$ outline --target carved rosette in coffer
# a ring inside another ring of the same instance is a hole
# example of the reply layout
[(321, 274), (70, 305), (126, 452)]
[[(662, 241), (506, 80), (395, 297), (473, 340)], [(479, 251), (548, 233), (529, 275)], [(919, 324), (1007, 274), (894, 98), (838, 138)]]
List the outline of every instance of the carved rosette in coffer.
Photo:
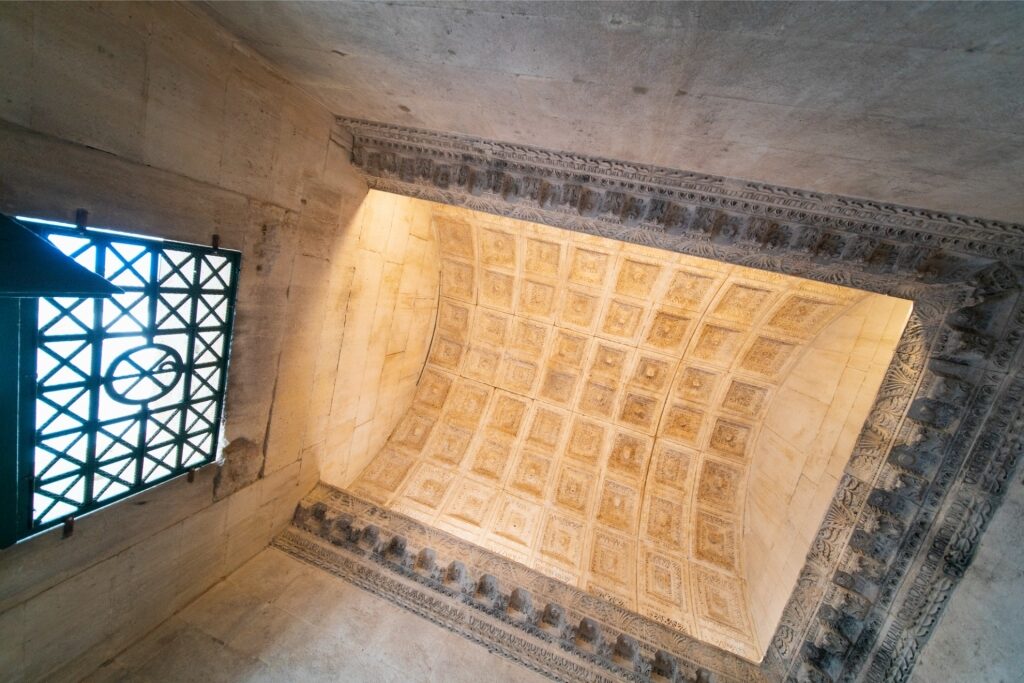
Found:
[[(758, 674), (767, 679), (905, 681), (967, 565), (1019, 462), (1024, 380), (1020, 373), (1024, 323), (1020, 297), (1024, 226), (544, 150), (367, 122), (339, 120), (339, 138), (351, 137), (354, 161), (372, 188), (913, 300), (913, 314)], [(740, 387), (730, 400), (739, 406), (758, 400)], [(737, 658), (719, 653), (706, 662), (712, 671)], [(681, 413), (675, 422), (681, 438), (687, 433), (687, 416)], [(714, 486), (729, 486), (719, 471)]]

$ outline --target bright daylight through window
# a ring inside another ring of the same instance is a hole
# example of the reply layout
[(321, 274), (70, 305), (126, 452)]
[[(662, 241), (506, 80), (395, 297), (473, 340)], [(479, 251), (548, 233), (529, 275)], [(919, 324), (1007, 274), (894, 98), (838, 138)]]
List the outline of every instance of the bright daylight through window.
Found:
[(215, 459), (225, 394), (227, 364), (240, 253), (232, 251), (20, 218), (67, 255), (124, 290), (108, 299), (41, 298), (35, 311), (36, 347), (27, 349), (21, 363), (35, 363), (34, 438), (22, 446), (21, 458), (34, 460), (32, 501), (18, 501), (21, 514), (30, 515), (21, 535), (27, 535), (132, 494)]

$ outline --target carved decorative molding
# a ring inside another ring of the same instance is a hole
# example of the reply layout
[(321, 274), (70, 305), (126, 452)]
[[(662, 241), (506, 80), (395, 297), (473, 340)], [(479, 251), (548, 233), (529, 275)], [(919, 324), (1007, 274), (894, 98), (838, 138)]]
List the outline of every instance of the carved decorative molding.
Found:
[[(741, 682), (763, 680), (757, 666), (733, 656), (720, 657), (718, 649), (690, 639), (671, 629), (451, 535), (365, 501), (346, 492), (321, 484), (297, 508), (292, 527), (274, 541), (275, 546), (389, 599), (398, 597), (402, 606), (416, 605), (418, 613), (445, 627), (465, 634), (465, 624), (475, 621), (489, 624), (485, 632), (471, 632), (472, 639), (557, 680), (648, 680), (652, 671), (673, 672), (683, 681)], [(715, 670), (701, 669), (694, 661), (715, 663)]]
[(818, 262), (856, 263), (873, 272), (930, 272), (937, 250), (949, 256), (994, 258), (1018, 264), (1024, 262), (1024, 226), (1020, 225), (680, 171), (349, 119), (339, 119), (340, 126), (352, 136), (353, 159), (372, 187), (389, 191), (406, 186), (401, 194), (445, 196), (457, 200), (448, 202), (519, 218), (593, 232), (597, 229), (615, 231), (620, 238), (683, 247), (675, 250), (713, 258), (715, 250), (740, 258), (759, 252), (794, 252)]
[[(1020, 428), (1024, 419), (1024, 376), (1020, 373), (1024, 318), (1020, 295), (1024, 248), (1024, 226), (927, 211), (373, 123), (339, 120), (340, 128), (351, 132), (353, 159), (373, 188), (704, 257), (912, 299), (915, 310), (761, 667), (752, 675), (747, 662), (676, 634), (676, 646), (663, 648), (682, 670), (708, 669), (722, 680), (905, 681), (970, 559), (1021, 458)], [(618, 625), (594, 618), (609, 633), (650, 633), (633, 614)], [(504, 654), (528, 663), (532, 660), (516, 647)], [(606, 603), (594, 607), (604, 615), (617, 608)], [(592, 653), (591, 664), (608, 654)]]

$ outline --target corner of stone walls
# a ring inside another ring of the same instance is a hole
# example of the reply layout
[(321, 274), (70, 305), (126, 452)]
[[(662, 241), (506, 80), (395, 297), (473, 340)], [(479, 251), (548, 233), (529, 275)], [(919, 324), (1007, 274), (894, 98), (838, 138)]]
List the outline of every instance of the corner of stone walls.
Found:
[[(12, 40), (0, 42), (0, 59), (19, 74), (0, 106), (0, 211), (68, 221), (77, 207), (88, 208), (92, 223), (205, 245), (217, 232), (223, 246), (242, 252), (221, 461), (201, 468), (191, 483), (183, 476), (76, 520), (74, 535), (65, 539), (54, 529), (0, 552), (0, 678), (16, 680), (78, 680), (179, 610), (268, 545), (287, 523), (298, 501), (319, 481), (318, 441), (307, 417), (327, 412), (314, 407), (325, 398), (313, 390), (322, 354), (322, 332), (332, 319), (327, 284), (341, 264), (348, 226), (368, 190), (348, 161), (350, 153), (331, 139), (334, 117), (258, 59), (239, 50), (233, 39), (196, 8), (179, 4), (21, 6), (0, 14), (0, 29), (11, 29)], [(75, 60), (76, 70), (66, 70), (61, 59)], [(97, 44), (111, 50), (97, 60)]]

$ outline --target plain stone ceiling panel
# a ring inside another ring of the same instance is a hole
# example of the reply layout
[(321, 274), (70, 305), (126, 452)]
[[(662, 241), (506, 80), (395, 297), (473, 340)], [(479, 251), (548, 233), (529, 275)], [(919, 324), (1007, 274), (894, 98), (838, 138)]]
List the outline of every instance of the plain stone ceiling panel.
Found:
[(1020, 3), (439, 3), (261, 3), (241, 2), (208, 4), (209, 11), (296, 82), (321, 98), (335, 114), (476, 136), (1011, 221), (1024, 221), (1024, 194), (1018, 191), (1024, 165), (1024, 5)]

